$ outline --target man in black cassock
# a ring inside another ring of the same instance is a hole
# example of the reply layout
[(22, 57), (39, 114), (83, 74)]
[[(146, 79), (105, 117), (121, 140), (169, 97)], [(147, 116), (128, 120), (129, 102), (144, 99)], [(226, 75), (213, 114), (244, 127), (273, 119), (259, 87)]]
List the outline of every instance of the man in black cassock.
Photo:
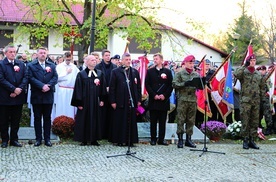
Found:
[[(110, 101), (111, 105), (114, 110), (112, 119), (111, 135), (110, 142), (115, 143), (119, 146), (128, 145), (133, 146), (133, 143), (138, 143), (138, 132), (136, 118), (136, 109), (141, 103), (141, 86), (139, 72), (135, 69), (130, 66), (131, 62), (131, 58), (130, 54), (126, 53), (122, 56), (122, 66), (119, 67), (112, 70), (111, 75), (109, 87), (109, 93)], [(129, 83), (130, 92), (132, 97), (133, 102), (133, 106), (132, 108), (130, 96), (128, 88)], [(130, 133), (130, 141), (128, 141), (129, 135)]]
[(94, 69), (96, 65), (96, 58), (92, 55), (88, 55), (85, 59), (87, 67), (86, 69), (79, 72), (76, 79), (75, 86), (71, 102), (71, 106), (75, 106), (78, 108), (75, 119), (74, 140), (81, 142), (81, 146), (87, 145), (87, 142), (91, 142), (91, 145), (99, 146), (98, 140), (100, 140), (102, 136), (101, 129), (102, 128), (101, 123), (100, 107), (103, 107), (104, 104), (103, 99), (106, 94), (106, 82), (103, 74), (100, 70)]

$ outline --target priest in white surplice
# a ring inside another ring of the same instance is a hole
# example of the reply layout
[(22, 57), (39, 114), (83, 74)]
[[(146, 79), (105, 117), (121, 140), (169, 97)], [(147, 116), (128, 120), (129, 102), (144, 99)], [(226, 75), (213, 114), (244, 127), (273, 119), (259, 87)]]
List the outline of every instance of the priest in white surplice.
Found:
[(74, 86), (77, 74), (78, 74), (79, 70), (76, 65), (75, 66), (72, 62), (72, 56), (70, 52), (65, 52), (64, 57), (64, 62), (61, 63), (56, 66), (56, 68), (58, 75), (58, 83), (56, 89), (56, 102), (55, 100), (56, 106), (56, 117), (62, 115), (64, 115), (70, 117), (74, 119), (76, 112), (76, 107), (71, 106), (71, 100), (74, 88)]

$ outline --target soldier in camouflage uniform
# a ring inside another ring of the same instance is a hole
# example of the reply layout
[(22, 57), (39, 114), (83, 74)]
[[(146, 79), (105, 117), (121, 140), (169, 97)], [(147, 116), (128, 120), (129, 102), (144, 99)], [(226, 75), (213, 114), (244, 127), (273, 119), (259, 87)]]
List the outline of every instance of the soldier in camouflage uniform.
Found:
[(194, 66), (195, 58), (193, 55), (189, 55), (183, 60), (182, 64), (185, 64), (185, 68), (176, 74), (173, 80), (172, 84), (176, 91), (177, 95), (177, 104), (178, 102), (177, 111), (177, 132), (179, 140), (178, 143), (178, 148), (183, 148), (184, 123), (186, 123), (186, 137), (185, 146), (196, 148), (196, 145), (191, 141), (191, 137), (193, 133), (193, 128), (195, 124), (195, 118), (197, 107), (197, 101), (195, 93), (196, 91), (196, 87), (194, 87), (190, 86), (191, 80), (196, 77), (199, 77), (199, 74), (195, 71), (194, 70)]
[(257, 130), (259, 123), (259, 116), (260, 102), (265, 95), (265, 85), (262, 78), (261, 74), (255, 69), (256, 62), (256, 58), (253, 53), (246, 58), (246, 63), (242, 66), (236, 69), (234, 76), (240, 81), (241, 85), (241, 91), (240, 95), (241, 101), (240, 105), (241, 109), (242, 129), (242, 134), (244, 138), (243, 143), (243, 149), (249, 149), (249, 147), (255, 149), (259, 149), (259, 148), (254, 141), (254, 138), (257, 137)]
[(266, 66), (260, 66), (256, 69), (262, 74), (263, 82), (267, 83), (265, 85), (265, 97), (262, 98), (265, 100), (261, 100), (260, 105), (259, 122), (259, 127), (261, 127), (262, 129), (261, 121), (264, 115), (267, 128), (264, 133), (265, 135), (269, 135), (270, 133), (270, 127), (271, 129), (273, 125), (272, 120), (272, 112), (273, 106), (270, 101), (269, 90), (269, 84), (268, 76), (269, 76), (266, 71)]

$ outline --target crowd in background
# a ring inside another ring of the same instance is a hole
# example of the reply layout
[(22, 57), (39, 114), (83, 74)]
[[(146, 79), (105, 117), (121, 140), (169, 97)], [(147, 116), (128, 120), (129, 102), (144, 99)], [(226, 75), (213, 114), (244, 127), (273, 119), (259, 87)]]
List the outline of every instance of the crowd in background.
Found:
[[(55, 117), (63, 115), (74, 118), (76, 122), (74, 140), (81, 142), (81, 146), (89, 144), (99, 146), (98, 140), (105, 139), (117, 146), (133, 145), (138, 142), (137, 122), (150, 121), (151, 145), (168, 145), (164, 139), (166, 122), (172, 123), (177, 122), (177, 132), (179, 139), (178, 148), (183, 148), (183, 133), (186, 132), (186, 139), (185, 146), (195, 148), (195, 144), (191, 140), (193, 125), (200, 127), (204, 120), (204, 114), (196, 109), (196, 89), (188, 82), (195, 77), (199, 77), (199, 63), (192, 54), (186, 57), (181, 63), (163, 60), (163, 56), (158, 53), (153, 55), (153, 61), (148, 62), (145, 86), (148, 92), (147, 96), (141, 94), (141, 82), (139, 73), (140, 61), (132, 60), (130, 54), (126, 53), (121, 56), (116, 53), (113, 57), (109, 50), (104, 49), (101, 54), (94, 52), (83, 57), (83, 66), (72, 60), (73, 56), (70, 52), (66, 52), (62, 55), (54, 57), (49, 55), (47, 48), (39, 48), (37, 52), (29, 56), (25, 53), (17, 55), (15, 47), (7, 46), (0, 54), (1, 65), (0, 70), (0, 88), (6, 92), (2, 97), (10, 97), (10, 101), (0, 99), (0, 112), (5, 113), (9, 107), (15, 110), (17, 117), (13, 118), (10, 113), (5, 115), (5, 119), (0, 121), (2, 143), (1, 147), (6, 148), (8, 144), (18, 147), (22, 146), (18, 141), (17, 135), (23, 104), (27, 102), (31, 111), (31, 126), (34, 126), (36, 133), (36, 141), (34, 146), (40, 146), (43, 139), (46, 146), (51, 147), (50, 136), (51, 123)], [(206, 119), (220, 121), (229, 124), (233, 122), (233, 118), (237, 121), (242, 120), (240, 114), (240, 99), (241, 87), (235, 78), (233, 82), (234, 90), (234, 106), (233, 114), (229, 114), (225, 122), (222, 118), (215, 104), (212, 100), (210, 92), (207, 93), (212, 116)], [(258, 117), (258, 127), (264, 128), (260, 122), (265, 115), (266, 126), (265, 135), (275, 133), (275, 115), (272, 115), (275, 106), (271, 107), (270, 100), (264, 99), (260, 104), (260, 111)], [(207, 58), (205, 62), (206, 83), (208, 88), (210, 79), (216, 72), (217, 66), (212, 64)], [(264, 77), (268, 74), (270, 67), (266, 73), (266, 66), (261, 66), (256, 69)], [(13, 102), (18, 96), (22, 96), (24, 100)], [(11, 130), (10, 135), (6, 132), (10, 124)], [(146, 111), (140, 112), (135, 108), (142, 108)], [(157, 123), (159, 123), (159, 133), (157, 134)], [(185, 122), (187, 128), (182, 128)], [(255, 73), (253, 69), (249, 72)], [(268, 88), (264, 87), (266, 93)]]

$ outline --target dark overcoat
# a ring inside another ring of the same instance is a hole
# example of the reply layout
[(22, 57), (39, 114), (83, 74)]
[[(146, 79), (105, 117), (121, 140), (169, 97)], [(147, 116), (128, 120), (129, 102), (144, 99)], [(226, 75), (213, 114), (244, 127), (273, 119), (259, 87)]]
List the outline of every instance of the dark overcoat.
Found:
[[(111, 133), (111, 137), (110, 141), (114, 143), (124, 143), (128, 142), (128, 137), (130, 133), (130, 143), (138, 143), (138, 135), (136, 117), (136, 109), (139, 101), (141, 103), (141, 84), (140, 80), (139, 73), (136, 69), (130, 67), (126, 72), (123, 67), (119, 67), (113, 70), (112, 69), (109, 88), (109, 93), (110, 103), (116, 103), (117, 106), (113, 114), (112, 126)], [(133, 102), (133, 108), (132, 106), (129, 92), (129, 88)], [(128, 88), (127, 78), (129, 81), (129, 86)]]
[[(27, 71), (26, 67), (25, 67), (24, 63), (19, 60), (14, 60), (14, 65), (10, 64), (7, 58), (3, 59), (5, 60), (0, 61), (0, 105), (20, 105), (25, 103), (26, 101), (26, 91), (28, 82)], [(21, 88), (22, 92), (17, 96), (13, 98), (14, 97), (10, 97), (10, 94), (14, 92), (15, 88)]]

